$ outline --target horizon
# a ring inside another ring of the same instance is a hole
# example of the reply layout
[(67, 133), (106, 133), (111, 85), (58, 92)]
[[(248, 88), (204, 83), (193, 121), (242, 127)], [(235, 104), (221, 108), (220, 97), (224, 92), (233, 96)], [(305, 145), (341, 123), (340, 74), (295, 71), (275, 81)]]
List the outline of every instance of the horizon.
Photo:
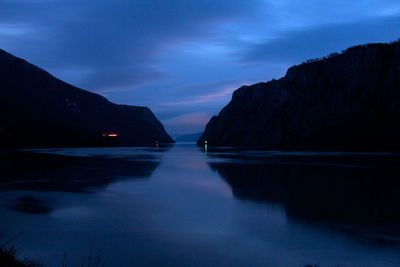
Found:
[(381, 1), (367, 1), (349, 4), (345, 1), (308, 2), (307, 9), (301, 1), (271, 1), (253, 0), (245, 2), (239, 1), (213, 1), (189, 2), (181, 0), (126, 3), (122, 1), (97, 1), (94, 6), (87, 1), (61, 1), (57, 4), (50, 1), (34, 2), (21, 0), (0, 2), (0, 48), (45, 70), (60, 79), (75, 86), (104, 96), (113, 103), (149, 107), (161, 122), (172, 137), (202, 132), (209, 119), (216, 114), (229, 102), (232, 92), (241, 86), (283, 77), (288, 68), (312, 58), (318, 58), (360, 44), (396, 41), (400, 36), (400, 3), (391, 0)]

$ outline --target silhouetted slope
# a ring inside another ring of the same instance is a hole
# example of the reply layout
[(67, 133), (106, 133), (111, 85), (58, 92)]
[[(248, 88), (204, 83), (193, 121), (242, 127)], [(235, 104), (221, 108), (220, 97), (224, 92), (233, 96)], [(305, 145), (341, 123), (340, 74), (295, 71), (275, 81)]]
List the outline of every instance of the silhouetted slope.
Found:
[[(113, 144), (121, 144), (128, 145), (160, 142), (173, 142), (166, 132), (161, 124), (147, 107), (142, 107), (113, 104), (101, 96), (72, 86), (54, 77), (45, 71), (0, 49), (0, 146), (83, 146)], [(118, 134), (117, 138), (105, 138), (101, 135), (106, 132), (114, 132)]]
[(306, 148), (367, 149), (400, 149), (400, 127), (399, 123), (400, 113), (400, 42), (388, 44), (370, 44), (349, 48), (341, 54), (334, 54), (326, 58), (291, 67), (283, 78), (240, 88), (234, 92), (230, 103), (216, 116), (212, 117), (198, 143), (203, 143), (206, 139), (209, 145), (268, 145), (279, 148), (298, 147)]

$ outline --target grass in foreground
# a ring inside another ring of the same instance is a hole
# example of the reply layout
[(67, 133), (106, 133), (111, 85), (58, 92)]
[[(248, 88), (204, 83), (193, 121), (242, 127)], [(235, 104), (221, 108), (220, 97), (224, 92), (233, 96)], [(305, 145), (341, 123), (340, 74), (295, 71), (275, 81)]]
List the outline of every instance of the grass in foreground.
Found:
[(37, 267), (42, 265), (37, 264), (25, 259), (23, 260), (18, 260), (15, 255), (16, 254), (16, 250), (13, 246), (8, 248), (0, 248), (0, 266), (9, 267)]

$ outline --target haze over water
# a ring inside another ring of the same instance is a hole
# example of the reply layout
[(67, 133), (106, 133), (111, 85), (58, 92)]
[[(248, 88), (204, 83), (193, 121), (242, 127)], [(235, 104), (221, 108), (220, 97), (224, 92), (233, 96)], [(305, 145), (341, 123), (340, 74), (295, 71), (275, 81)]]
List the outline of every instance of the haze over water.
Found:
[(17, 247), (19, 255), (31, 258), (48, 266), (61, 266), (65, 252), (71, 267), (87, 263), (93, 242), (93, 259), (99, 256), (102, 266), (301, 266), (309, 265), (328, 266), (400, 266), (400, 219), (398, 202), (400, 155), (391, 153), (364, 153), (253, 151), (228, 148), (209, 151), (207, 156), (203, 150), (193, 144), (177, 144), (168, 148), (82, 148), (35, 150), (28, 160), (22, 158), (19, 163), (5, 168), (3, 174), (10, 177), (0, 184), (0, 227), (3, 241), (21, 233), (12, 243)]

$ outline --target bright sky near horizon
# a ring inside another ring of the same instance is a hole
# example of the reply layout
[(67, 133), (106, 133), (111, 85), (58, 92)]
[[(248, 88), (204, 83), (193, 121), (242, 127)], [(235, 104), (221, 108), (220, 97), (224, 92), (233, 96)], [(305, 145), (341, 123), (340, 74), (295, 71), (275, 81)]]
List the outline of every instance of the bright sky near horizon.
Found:
[(232, 92), (240, 86), (282, 77), (291, 65), (298, 64), (308, 59), (320, 57), (343, 50), (350, 46), (364, 43), (393, 41), (400, 38), (400, 0), (367, 0), (361, 1), (335, 0), (205, 0), (201, 1), (181, 0), (96, 0), (0, 0), (0, 48), (43, 68), (57, 77), (80, 88), (101, 94), (116, 103), (150, 107), (172, 136), (203, 131), (207, 121), (229, 102)]

